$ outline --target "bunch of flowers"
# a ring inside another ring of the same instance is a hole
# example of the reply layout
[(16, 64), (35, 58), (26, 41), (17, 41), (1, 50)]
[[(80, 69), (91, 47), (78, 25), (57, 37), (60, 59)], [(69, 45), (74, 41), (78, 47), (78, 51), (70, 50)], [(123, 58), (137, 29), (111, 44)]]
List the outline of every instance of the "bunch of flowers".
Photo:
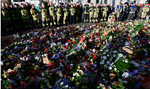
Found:
[[(48, 29), (34, 30), (30, 32), (14, 34), (14, 38), (10, 39), (7, 46), (2, 50), (1, 54), (2, 62), (1, 60), (2, 70), (2, 77), (3, 85), (7, 88), (32, 88), (28, 86), (34, 82), (34, 87), (59, 89), (66, 88), (75, 88), (79, 89), (90, 88), (121, 88), (123, 89), (129, 86), (128, 83), (135, 85), (139, 80), (133, 81), (137, 78), (135, 75), (142, 71), (150, 68), (150, 54), (149, 56), (150, 48), (149, 50), (150, 40), (146, 38), (150, 38), (148, 27), (149, 29), (149, 24), (142, 22), (137, 22), (127, 23), (115, 22), (114, 26), (108, 27), (107, 23), (103, 23), (92, 25), (84, 26), (68, 27)], [(146, 74), (150, 74), (147, 71)], [(130, 82), (127, 82), (129, 78)]]

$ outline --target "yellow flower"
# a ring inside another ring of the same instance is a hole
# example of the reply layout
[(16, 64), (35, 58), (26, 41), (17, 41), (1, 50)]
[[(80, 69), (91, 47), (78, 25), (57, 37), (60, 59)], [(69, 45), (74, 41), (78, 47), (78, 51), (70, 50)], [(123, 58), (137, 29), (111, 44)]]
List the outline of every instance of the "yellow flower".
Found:
[(81, 87), (84, 88), (84, 86)]
[(80, 66), (78, 66), (78, 69), (80, 69)]
[(76, 85), (79, 85), (79, 82), (76, 82)]
[(8, 55), (8, 58), (12, 58), (13, 56), (12, 55)]
[(148, 67), (146, 64), (144, 67)]
[(129, 58), (133, 57), (131, 56), (133, 55), (129, 55)]

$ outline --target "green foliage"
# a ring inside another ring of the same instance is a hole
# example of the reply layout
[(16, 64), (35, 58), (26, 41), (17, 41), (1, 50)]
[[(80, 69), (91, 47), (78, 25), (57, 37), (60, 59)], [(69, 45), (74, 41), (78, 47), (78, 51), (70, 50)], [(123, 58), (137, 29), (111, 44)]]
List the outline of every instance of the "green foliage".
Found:
[(124, 72), (126, 69), (130, 68), (130, 60), (129, 59), (125, 59), (128, 60), (128, 63), (126, 63), (122, 62), (123, 58), (120, 58), (115, 64), (117, 68), (120, 72)]

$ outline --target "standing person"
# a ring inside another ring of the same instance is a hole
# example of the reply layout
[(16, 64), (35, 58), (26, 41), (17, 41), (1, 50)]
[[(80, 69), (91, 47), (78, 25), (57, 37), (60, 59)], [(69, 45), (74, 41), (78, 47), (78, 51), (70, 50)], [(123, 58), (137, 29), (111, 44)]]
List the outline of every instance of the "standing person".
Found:
[(103, 7), (101, 3), (99, 6), (99, 23), (102, 19)]
[(80, 20), (79, 15), (80, 17), (80, 7), (78, 1), (76, 4), (76, 18), (78, 23)]
[(142, 5), (139, 9), (139, 11), (137, 15), (137, 19), (141, 19), (141, 15), (144, 5), (143, 3)]
[[(32, 16), (30, 12), (31, 7), (27, 1), (25, 7), (27, 9), (29, 17), (30, 22), (33, 26), (33, 20)], [(31, 26), (30, 25), (30, 27), (31, 27)]]
[(117, 5), (116, 10), (117, 18), (117, 22), (119, 18), (123, 9), (121, 3), (118, 5)]
[(89, 6), (88, 1), (84, 6), (84, 22), (89, 22)]
[(75, 19), (74, 23), (76, 23), (77, 19), (76, 20), (77, 16), (76, 4), (74, 2), (73, 6), (75, 9)]
[(97, 22), (98, 24), (99, 17), (98, 19), (99, 15), (98, 17), (99, 13), (99, 9), (98, 5), (99, 7), (98, 3), (94, 9), (94, 22)]
[(31, 27), (29, 16), (28, 11), (25, 7), (25, 6), (22, 2), (21, 7), (22, 7), (21, 11), (21, 15), (23, 23), (24, 28), (28, 28)]
[(127, 21), (132, 21), (133, 20), (135, 16), (135, 12), (137, 8), (136, 9), (135, 2), (132, 6), (131, 4), (129, 15)]
[[(45, 4), (43, 2), (41, 10), (42, 19), (42, 22), (43, 28), (47, 26), (49, 26), (48, 17), (48, 9), (47, 9)], [(46, 24), (45, 25), (45, 23), (46, 23)]]
[(13, 29), (13, 23), (11, 21), (12, 21), (12, 17), (10, 11), (11, 11), (8, 3), (5, 3), (5, 8), (9, 13), (10, 17), (10, 23), (9, 28), (10, 26), (10, 31), (14, 30)]
[(89, 20), (90, 23), (94, 21), (94, 7), (93, 3), (91, 3), (91, 7), (89, 9), (89, 17), (90, 15)]
[(71, 8), (71, 2), (69, 2), (68, 7)]
[(15, 25), (17, 25), (16, 22), (15, 14), (15, 10), (12, 4), (10, 4), (9, 7), (10, 14), (11, 20), (11, 26), (13, 31), (15, 29)]
[(15, 13), (16, 23), (14, 23), (18, 25), (15, 25), (16, 30), (17, 29), (21, 28), (21, 12), (17, 4), (14, 4), (14, 7), (15, 11), (14, 9)]
[(111, 9), (110, 4), (107, 5), (108, 9), (107, 15), (107, 19), (108, 21), (108, 17), (111, 12)]
[(1, 11), (2, 13), (2, 19), (3, 23), (4, 31), (9, 32), (10, 31), (10, 27), (11, 23), (10, 14), (7, 8), (6, 8), (4, 3), (2, 3)]
[(51, 1), (50, 4), (49, 10), (50, 16), (50, 25), (54, 26), (55, 25), (56, 27), (56, 20), (55, 7), (53, 3)]
[(56, 9), (57, 21), (57, 25), (62, 25), (62, 12), (63, 14), (62, 10), (63, 11), (60, 3), (59, 3)]
[(79, 22), (82, 22), (82, 20), (83, 8), (82, 4), (80, 2), (80, 5), (79, 12), (80, 10), (79, 15)]
[(65, 25), (69, 24), (69, 9), (67, 3), (66, 3), (64, 8), (63, 9), (64, 14), (63, 23)]
[(111, 12), (114, 12), (115, 10), (115, 3), (113, 3), (113, 5), (111, 7)]
[(107, 16), (108, 8), (106, 3), (104, 8), (103, 6), (103, 11), (102, 18), (103, 16), (103, 21), (106, 21), (107, 20)]
[(127, 18), (129, 14), (129, 10), (128, 6), (129, 8), (128, 4), (125, 4), (124, 11), (125, 9), (124, 13), (123, 20), (127, 19)]
[(136, 5), (137, 9), (135, 13), (135, 19), (138, 19), (138, 15), (140, 8), (140, 7), (137, 3)]
[(73, 4), (71, 4), (71, 8), (69, 9), (70, 11), (70, 24), (71, 24), (75, 23), (75, 7), (74, 9)]
[(150, 8), (149, 6), (149, 11), (147, 13), (146, 17), (146, 21), (149, 21), (150, 17)]
[(32, 3), (32, 9), (31, 7), (30, 12), (32, 16), (34, 23), (35, 28), (40, 27), (41, 27), (39, 16), (39, 12)]
[(147, 12), (149, 12), (149, 8), (147, 2), (146, 4), (143, 8), (142, 10), (141, 19), (146, 19)]

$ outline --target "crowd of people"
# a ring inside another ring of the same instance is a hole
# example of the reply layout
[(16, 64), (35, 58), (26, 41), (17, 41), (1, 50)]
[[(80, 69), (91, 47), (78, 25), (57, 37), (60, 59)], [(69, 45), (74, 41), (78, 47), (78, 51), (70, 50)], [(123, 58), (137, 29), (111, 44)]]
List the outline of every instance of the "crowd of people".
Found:
[[(43, 3), (41, 7), (40, 5), (40, 10), (37, 10), (33, 4), (32, 3), (31, 7), (27, 1), (26, 4), (24, 4), (22, 3), (20, 7), (18, 4), (14, 4), (3, 3), (1, 4), (2, 24), (2, 32), (6, 32), (11, 31), (18, 29), (35, 28), (45, 27), (66, 25), (81, 22), (96, 22), (107, 21), (111, 22), (118, 21), (125, 21), (123, 20), (131, 21), (135, 19), (145, 19), (147, 15), (147, 20), (148, 20), (150, 13), (149, 7), (148, 4), (142, 5), (141, 7), (135, 4), (136, 3), (130, 4), (120, 4), (116, 6), (114, 3), (111, 7), (109, 4), (101, 5), (103, 4), (96, 4), (95, 7), (93, 3), (92, 2), (90, 6), (88, 2), (84, 5), (84, 6), (78, 2), (74, 4), (68, 3), (67, 5), (67, 3), (63, 6), (59, 3), (57, 7), (54, 6), (53, 2), (49, 2), (48, 4)], [(84, 13), (84, 17), (83, 15)]]

